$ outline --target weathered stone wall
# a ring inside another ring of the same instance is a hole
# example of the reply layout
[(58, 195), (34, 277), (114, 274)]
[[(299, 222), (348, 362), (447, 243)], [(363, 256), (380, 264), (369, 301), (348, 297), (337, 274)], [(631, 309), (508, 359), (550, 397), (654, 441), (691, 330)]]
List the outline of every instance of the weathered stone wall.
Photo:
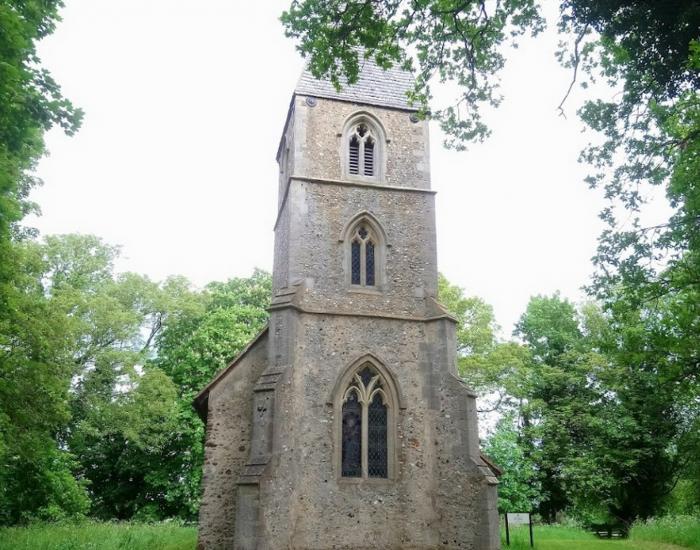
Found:
[(342, 179), (342, 161), (341, 156), (344, 149), (341, 135), (345, 121), (355, 113), (360, 111), (372, 114), (379, 120), (385, 132), (388, 141), (385, 145), (386, 157), (386, 170), (384, 184), (389, 185), (425, 189), (430, 189), (429, 137), (427, 121), (412, 122), (410, 118), (412, 113), (402, 110), (383, 108), (318, 98), (314, 108), (307, 105), (305, 96), (298, 95), (295, 99), (294, 133), (295, 149), (295, 165), (293, 175), (304, 177), (337, 180)]
[[(280, 186), (280, 199), (275, 238), (274, 290), (304, 281), (309, 292), (304, 298), (308, 307), (341, 309), (354, 312), (391, 311), (398, 315), (425, 316), (423, 296), (435, 296), (437, 288), (436, 243), (434, 215), (434, 196), (430, 188), (428, 128), (426, 121), (411, 122), (409, 112), (328, 100), (318, 98), (316, 106), (310, 108), (304, 96), (296, 96), (293, 105), (294, 111), (285, 128), (282, 144), (293, 152), (294, 163), (288, 184)], [(345, 243), (338, 242), (342, 232), (351, 217), (366, 210), (375, 216), (387, 235), (385, 284), (377, 286), (383, 296), (344, 293), (345, 303), (338, 302), (338, 292), (346, 288)], [(383, 182), (341, 182), (343, 145), (341, 134), (345, 120), (358, 111), (369, 112), (379, 120), (386, 132), (386, 176)]]
[[(478, 466), (478, 436), (468, 418), (471, 394), (454, 376), (454, 353), (445, 352), (447, 344), (454, 343), (454, 327), (451, 321), (418, 322), (321, 315), (297, 314), (295, 363), (287, 369), (278, 387), (274, 455), (261, 481), (260, 496), (262, 519), (257, 548), (329, 549), (334, 548), (459, 548), (489, 550), (497, 546), (484, 545), (482, 531), (491, 527), (484, 519), (483, 496), (494, 488), (488, 487), (485, 472)], [(338, 377), (356, 359), (368, 353), (375, 355), (394, 375), (405, 405), (397, 416), (396, 476), (394, 480), (342, 480), (333, 459), (336, 440), (333, 407), (328, 404)]]
[(253, 406), (253, 387), (267, 364), (267, 337), (263, 335), (232, 370), (209, 393), (203, 480), (203, 492), (200, 510), (198, 547), (214, 550), (233, 548), (234, 526), (239, 478), (249, 457)]
[(294, 173), (295, 151), (294, 128), (295, 119), (294, 112), (294, 104), (291, 104), (287, 122), (278, 148), (277, 159), (279, 172), (278, 193), (278, 209), (280, 208), (285, 196), (286, 190), (289, 180), (289, 176)]
[(289, 201), (284, 201), (279, 212), (277, 222), (275, 228), (273, 281), (273, 293), (282, 288), (289, 286), (289, 263), (290, 241), (290, 226), (291, 220), (289, 206)]
[[(304, 280), (307, 290), (303, 298), (308, 308), (353, 313), (390, 312), (396, 315), (426, 316), (424, 296), (435, 296), (437, 291), (436, 238), (434, 220), (434, 194), (396, 190), (379, 192), (371, 187), (338, 185), (292, 180), (287, 201), (291, 217), (286, 236), (283, 227), (279, 227), (278, 240), (287, 239), (289, 280)], [(348, 291), (346, 249), (350, 245), (349, 241), (340, 242), (342, 231), (356, 214), (366, 210), (375, 217), (384, 229), (387, 239), (384, 284), (376, 287), (379, 292), (367, 293)]]

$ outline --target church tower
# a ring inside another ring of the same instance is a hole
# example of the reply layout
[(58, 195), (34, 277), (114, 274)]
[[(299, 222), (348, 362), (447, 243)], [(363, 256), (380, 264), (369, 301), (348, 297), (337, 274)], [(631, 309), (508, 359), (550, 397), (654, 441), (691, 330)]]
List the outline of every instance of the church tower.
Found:
[(456, 376), (456, 322), (436, 301), (438, 277), (436, 255), (435, 194), (430, 185), (428, 126), (407, 103), (406, 93), (412, 86), (412, 76), (396, 68), (387, 72), (365, 60), (357, 83), (338, 92), (329, 82), (321, 81), (304, 72), (294, 92), (277, 155), (280, 176), (275, 237), (272, 302), (268, 327), (199, 394), (194, 405), (208, 424), (198, 549), (420, 549), (457, 548), (491, 550), (499, 548), (495, 477), (480, 456), (474, 393)]

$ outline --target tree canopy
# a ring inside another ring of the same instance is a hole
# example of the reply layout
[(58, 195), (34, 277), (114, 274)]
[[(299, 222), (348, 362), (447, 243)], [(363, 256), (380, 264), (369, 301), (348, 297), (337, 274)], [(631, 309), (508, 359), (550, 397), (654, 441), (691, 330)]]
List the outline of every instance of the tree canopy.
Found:
[[(565, 509), (590, 510), (594, 501), (623, 522), (660, 512), (679, 481), (693, 481), (699, 503), (697, 460), (690, 458), (698, 442), (700, 259), (700, 4), (695, 0), (660, 2), (649, 0), (560, 0), (558, 27), (563, 39), (557, 57), (571, 72), (571, 86), (562, 92), (561, 112), (574, 85), (589, 90), (578, 115), (594, 137), (579, 158), (589, 168), (588, 185), (603, 189), (608, 203), (599, 216), (606, 222), (593, 263), (593, 279), (588, 291), (597, 304), (578, 309), (558, 296), (533, 298), (515, 330), (522, 343), (494, 343), (481, 351), (465, 345), (459, 368), (468, 381), (494, 398), (495, 409), (517, 411), (520, 439), (543, 484), (539, 510), (549, 520)], [(416, 72), (416, 87), (409, 98), (442, 126), (448, 146), (459, 148), (489, 135), (482, 115), (483, 105), (498, 105), (497, 79), (507, 57), (506, 48), (525, 32), (535, 35), (543, 29), (542, 2), (523, 0), (488, 2), (484, 0), (392, 0), (337, 2), (294, 0), (281, 18), (287, 35), (296, 39), (315, 76), (330, 77), (337, 86), (356, 80), (362, 57), (372, 57), (381, 66), (399, 64)], [(653, 188), (663, 186), (672, 213), (668, 219), (647, 224), (645, 206)], [(443, 82), (458, 90), (454, 105), (431, 106), (432, 89)], [(615, 93), (598, 97), (591, 83), (604, 80)]]
[[(559, 51), (560, 61), (572, 70), (572, 86), (604, 78), (620, 92), (611, 98), (590, 97), (579, 111), (583, 121), (601, 137), (580, 155), (592, 171), (587, 183), (604, 188), (610, 203), (601, 215), (608, 225), (599, 242), (589, 303), (575, 305), (559, 295), (533, 296), (515, 328), (514, 339), (502, 339), (491, 306), (440, 276), (439, 298), (457, 319), (458, 373), (483, 396), (479, 413), (499, 417), (485, 441), (485, 450), (504, 468), (499, 505), (503, 511), (537, 510), (548, 521), (565, 512), (584, 520), (615, 518), (626, 522), (670, 511), (700, 511), (700, 289), (700, 102), (700, 3), (690, 0), (666, 2), (621, 0), (561, 0), (559, 26), (569, 46)], [(73, 134), (82, 114), (67, 101), (36, 55), (36, 42), (54, 30), (61, 1), (8, 1), (0, 5), (0, 242), (0, 525), (89, 515), (106, 519), (193, 519), (197, 514), (204, 427), (191, 406), (192, 397), (265, 325), (271, 290), (270, 275), (264, 272), (196, 288), (178, 275), (157, 283), (140, 274), (115, 271), (119, 248), (90, 235), (52, 235), (40, 240), (19, 222), (33, 207), (27, 194), (38, 182), (31, 170), (44, 150), (42, 133), (56, 125)], [(480, 109), (499, 103), (497, 80), (506, 58), (505, 48), (524, 33), (538, 34), (544, 25), (537, 0), (408, 0), (346, 1), (296, 0), (282, 17), (288, 34), (297, 38), (314, 74), (329, 76), (338, 85), (355, 80), (362, 56), (372, 56), (382, 66), (398, 63), (415, 69), (418, 82), (411, 98), (441, 125), (452, 147), (489, 136)], [(646, 186), (664, 186), (673, 213), (667, 221), (649, 226), (642, 221)], [(442, 80), (460, 89), (455, 104), (430, 109), (431, 87)]]

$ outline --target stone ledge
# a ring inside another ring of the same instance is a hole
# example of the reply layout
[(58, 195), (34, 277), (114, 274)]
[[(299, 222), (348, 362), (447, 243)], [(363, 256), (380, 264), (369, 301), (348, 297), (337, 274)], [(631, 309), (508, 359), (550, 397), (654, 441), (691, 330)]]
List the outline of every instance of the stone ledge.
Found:
[(392, 191), (436, 195), (437, 191), (430, 189), (415, 188), (400, 186), (370, 183), (355, 181), (326, 179), (304, 176), (292, 175), (287, 178), (284, 195), (279, 207), (273, 230), (277, 229), (281, 214), (286, 204), (292, 180), (302, 181), (310, 183), (325, 185), (331, 185), (349, 187), (356, 187)]
[(273, 305), (268, 308), (268, 311), (277, 311), (287, 309), (293, 309), (301, 313), (315, 315), (342, 316), (351, 317), (375, 318), (379, 319), (394, 320), (420, 322), (430, 322), (440, 320), (449, 320), (456, 323), (454, 318), (448, 314), (442, 314), (434, 316), (423, 317), (398, 315), (385, 313), (354, 312), (332, 311), (311, 310), (292, 303), (287, 302), (282, 304)]

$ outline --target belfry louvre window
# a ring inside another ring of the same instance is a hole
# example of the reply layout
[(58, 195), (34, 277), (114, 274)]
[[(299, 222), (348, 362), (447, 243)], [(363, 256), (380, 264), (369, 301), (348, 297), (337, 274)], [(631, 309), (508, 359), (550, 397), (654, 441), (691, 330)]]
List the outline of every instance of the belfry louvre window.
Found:
[(373, 287), (376, 281), (375, 270), (376, 265), (375, 258), (375, 254), (377, 239), (368, 224), (360, 223), (356, 228), (352, 236), (350, 265), (351, 271), (351, 283), (355, 285)]
[(389, 478), (389, 447), (388, 443), (389, 431), (389, 396), (388, 389), (379, 372), (369, 364), (364, 364), (353, 376), (343, 394), (342, 407), (341, 462), (341, 476), (348, 478)]
[(376, 168), (377, 164), (376, 153), (377, 149), (376, 144), (376, 137), (370, 127), (365, 122), (361, 122), (353, 126), (349, 136), (348, 149), (348, 172), (353, 175), (359, 175), (369, 177), (373, 177), (377, 176)]

